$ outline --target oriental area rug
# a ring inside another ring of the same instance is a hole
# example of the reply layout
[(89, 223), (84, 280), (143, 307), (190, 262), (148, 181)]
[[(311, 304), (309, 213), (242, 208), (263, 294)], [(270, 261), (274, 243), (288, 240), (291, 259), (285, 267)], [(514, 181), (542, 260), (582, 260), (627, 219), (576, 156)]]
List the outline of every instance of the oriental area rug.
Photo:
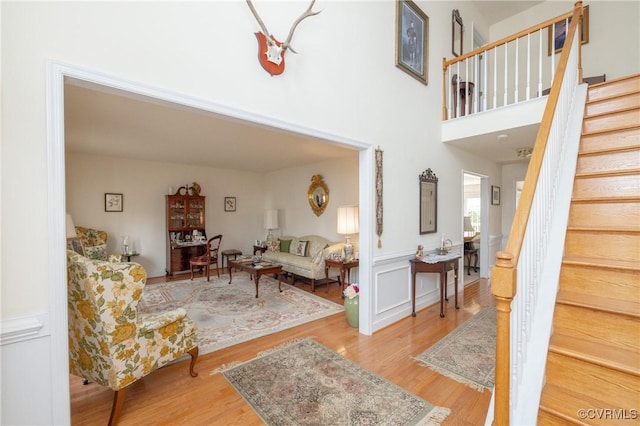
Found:
[(344, 311), (342, 306), (287, 284), (282, 284), (282, 292), (278, 292), (278, 281), (266, 275), (261, 276), (259, 283), (259, 298), (255, 297), (255, 285), (246, 272), (233, 273), (233, 279), (230, 285), (228, 274), (221, 274), (220, 278), (212, 275), (208, 283), (205, 278), (199, 277), (194, 279), (146, 285), (138, 309), (143, 313), (154, 313), (182, 307), (186, 309), (189, 317), (196, 322), (200, 354), (204, 354), (270, 334)]
[(442, 407), (437, 407), (364, 368), (309, 338), (290, 342), (259, 354), (257, 358), (247, 362), (217, 369), (212, 374), (221, 372), (225, 378), (268, 425), (438, 425), (449, 415), (450, 409)]
[(492, 390), (494, 385), (495, 367), (496, 321), (496, 311), (493, 306), (483, 308), (476, 314), (425, 351), (415, 358), (422, 365), (428, 367), (436, 372), (480, 391), (487, 389)]

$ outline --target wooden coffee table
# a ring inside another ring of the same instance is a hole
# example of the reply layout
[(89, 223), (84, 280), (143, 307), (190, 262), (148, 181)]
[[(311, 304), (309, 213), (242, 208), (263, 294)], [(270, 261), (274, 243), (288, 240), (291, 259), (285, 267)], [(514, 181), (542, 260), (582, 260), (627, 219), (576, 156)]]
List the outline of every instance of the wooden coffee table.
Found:
[(253, 265), (250, 259), (241, 259), (235, 260), (228, 260), (228, 270), (230, 279), (229, 284), (231, 284), (232, 278), (232, 269), (237, 268), (255, 276), (256, 298), (258, 298), (258, 291), (260, 276), (267, 274), (276, 274), (278, 277), (278, 288), (281, 293), (282, 291), (281, 287), (282, 271), (282, 265), (275, 264), (267, 262), (262, 262), (258, 265)]

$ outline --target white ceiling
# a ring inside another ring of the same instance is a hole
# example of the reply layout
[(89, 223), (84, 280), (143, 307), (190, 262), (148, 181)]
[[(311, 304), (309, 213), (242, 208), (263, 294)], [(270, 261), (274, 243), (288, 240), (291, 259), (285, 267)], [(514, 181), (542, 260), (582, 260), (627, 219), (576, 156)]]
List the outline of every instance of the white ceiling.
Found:
[[(65, 145), (69, 151), (156, 161), (198, 165), (209, 167), (251, 171), (263, 173), (282, 169), (284, 163), (299, 166), (357, 154), (356, 150), (327, 140), (193, 108), (68, 78), (65, 85)], [(479, 8), (489, 23), (497, 22), (535, 5), (541, 1), (483, 1)], [(486, 141), (492, 142), (491, 149), (479, 149), (483, 141), (460, 143), (459, 147), (498, 162), (514, 162), (514, 149), (508, 144), (496, 144), (494, 135)]]

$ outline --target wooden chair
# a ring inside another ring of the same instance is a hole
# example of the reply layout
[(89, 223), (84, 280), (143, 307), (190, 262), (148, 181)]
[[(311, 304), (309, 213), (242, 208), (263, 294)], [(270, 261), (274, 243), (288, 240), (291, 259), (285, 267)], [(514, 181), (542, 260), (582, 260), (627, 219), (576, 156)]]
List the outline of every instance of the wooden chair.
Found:
[(206, 253), (203, 255), (191, 258), (190, 263), (191, 281), (194, 277), (194, 267), (199, 267), (204, 268), (208, 282), (210, 278), (210, 265), (215, 264), (218, 277), (220, 278), (219, 261), (219, 250), (222, 238), (220, 234), (209, 239), (207, 243), (208, 248)]

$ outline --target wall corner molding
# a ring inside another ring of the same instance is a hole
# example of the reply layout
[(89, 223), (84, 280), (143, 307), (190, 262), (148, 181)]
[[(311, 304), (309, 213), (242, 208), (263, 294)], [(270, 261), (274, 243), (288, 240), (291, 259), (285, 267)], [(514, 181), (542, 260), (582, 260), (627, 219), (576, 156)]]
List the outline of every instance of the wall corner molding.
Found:
[(48, 334), (47, 320), (48, 314), (42, 314), (40, 315), (1, 320), (0, 325), (0, 346), (10, 344), (42, 337)]

